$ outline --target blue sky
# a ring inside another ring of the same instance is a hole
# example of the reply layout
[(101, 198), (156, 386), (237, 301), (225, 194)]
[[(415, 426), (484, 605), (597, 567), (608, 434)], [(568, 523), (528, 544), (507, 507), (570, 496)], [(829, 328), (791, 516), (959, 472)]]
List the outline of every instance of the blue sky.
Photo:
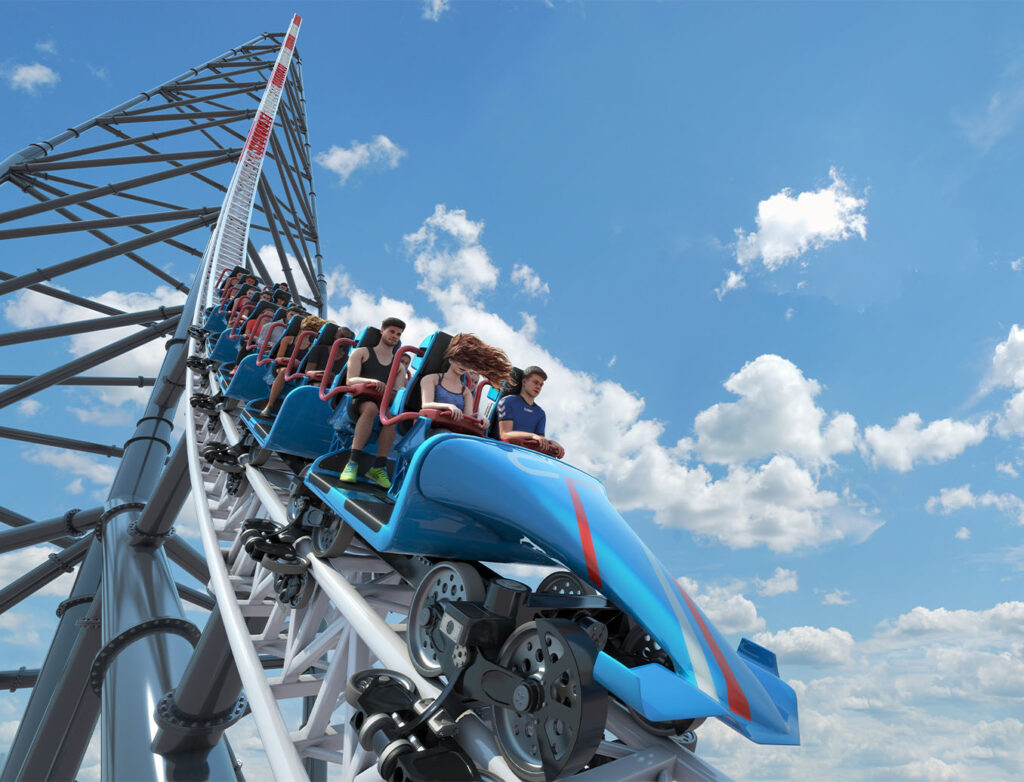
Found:
[[(552, 377), (540, 400), (569, 460), (601, 476), (618, 505), (724, 630), (774, 646), (801, 699), (803, 748), (756, 748), (710, 726), (702, 731), (702, 752), (726, 772), (752, 779), (1015, 779), (1024, 774), (1024, 658), (1022, 438), (1024, 434), (1024, 333), (1018, 331), (1023, 273), (1024, 8), (1014, 4), (890, 4), (454, 3), (423, 3), (201, 4), (3, 3), (0, 155), (58, 132), (300, 13), (302, 59), (332, 314), (356, 327), (393, 312), (410, 316), (411, 337), (434, 327), (473, 330), (507, 349), (516, 364), (545, 363)], [(102, 497), (113, 463), (8, 442), (0, 446), (7, 506), (41, 519)], [(62, 389), (39, 395), (40, 407), (0, 410), (0, 423), (122, 443), (138, 410), (136, 398)], [(94, 270), (66, 278), (76, 291), (141, 309), (174, 298), (141, 273)], [(4, 330), (51, 322), (66, 314), (21, 300), (1, 303)], [(32, 351), (7, 349), (7, 360), (41, 370), (85, 348), (59, 342)], [(47, 640), (17, 645), (0, 616), (0, 651), (6, 667), (37, 664)], [(0, 258), (0, 270), (17, 273), (48, 261), (23, 256)], [(0, 713), (7, 740), (22, 698), (6, 694)], [(18, 609), (49, 612), (54, 598), (39, 597)], [(167, 258), (168, 267), (184, 279), (191, 273), (181, 258)], [(0, 187), (0, 208), (17, 202)], [(745, 285), (722, 290), (731, 273)]]

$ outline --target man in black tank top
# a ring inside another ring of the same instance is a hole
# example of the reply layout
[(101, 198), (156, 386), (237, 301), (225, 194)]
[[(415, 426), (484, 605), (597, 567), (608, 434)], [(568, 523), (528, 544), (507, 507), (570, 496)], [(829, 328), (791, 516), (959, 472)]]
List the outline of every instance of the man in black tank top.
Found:
[[(372, 348), (362, 347), (354, 349), (349, 356), (346, 385), (370, 384), (381, 394), (384, 390), (404, 328), (406, 324), (397, 318), (386, 318), (381, 325), (381, 335), (377, 345)], [(343, 481), (353, 483), (357, 481), (359, 456), (372, 434), (374, 421), (379, 416), (379, 406), (375, 398), (363, 395), (354, 398), (349, 407), (349, 413), (355, 424), (351, 455), (339, 478)], [(373, 467), (366, 472), (366, 477), (388, 490), (391, 484), (386, 471), (387, 459), (395, 437), (394, 425), (382, 427), (378, 438), (376, 459)], [(399, 371), (395, 384), (395, 389), (403, 388), (405, 381), (405, 371)], [(403, 356), (403, 368), (409, 358)]]

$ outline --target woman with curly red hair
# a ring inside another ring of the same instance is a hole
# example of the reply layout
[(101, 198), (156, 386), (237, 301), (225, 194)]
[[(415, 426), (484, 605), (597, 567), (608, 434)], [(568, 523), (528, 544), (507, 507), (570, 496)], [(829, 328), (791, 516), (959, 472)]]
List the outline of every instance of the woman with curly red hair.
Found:
[(511, 366), (507, 355), (502, 351), (487, 344), (472, 334), (461, 333), (453, 337), (444, 355), (447, 365), (443, 372), (425, 377), (421, 383), (422, 409), (436, 409), (449, 411), (454, 421), (460, 421), (465, 415), (473, 415), (473, 393), (466, 381), (466, 375), (471, 371), (477, 373), (494, 387), (501, 388), (509, 377)]

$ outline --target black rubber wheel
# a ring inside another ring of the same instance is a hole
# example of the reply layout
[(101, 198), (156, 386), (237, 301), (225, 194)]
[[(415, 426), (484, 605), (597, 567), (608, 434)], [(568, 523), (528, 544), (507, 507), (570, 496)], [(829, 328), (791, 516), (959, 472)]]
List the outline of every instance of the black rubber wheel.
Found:
[(321, 526), (312, 528), (310, 537), (314, 553), (320, 558), (324, 559), (339, 556), (345, 552), (354, 537), (355, 530), (334, 514), (325, 514)]

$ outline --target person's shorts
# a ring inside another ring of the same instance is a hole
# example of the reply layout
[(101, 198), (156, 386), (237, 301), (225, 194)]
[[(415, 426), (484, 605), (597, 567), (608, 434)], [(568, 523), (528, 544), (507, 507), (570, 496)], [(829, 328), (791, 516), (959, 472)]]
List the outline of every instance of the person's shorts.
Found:
[(359, 414), (359, 410), (365, 402), (370, 402), (377, 403), (377, 399), (368, 395), (361, 395), (354, 397), (349, 405), (348, 412), (350, 419), (354, 422), (358, 420)]

